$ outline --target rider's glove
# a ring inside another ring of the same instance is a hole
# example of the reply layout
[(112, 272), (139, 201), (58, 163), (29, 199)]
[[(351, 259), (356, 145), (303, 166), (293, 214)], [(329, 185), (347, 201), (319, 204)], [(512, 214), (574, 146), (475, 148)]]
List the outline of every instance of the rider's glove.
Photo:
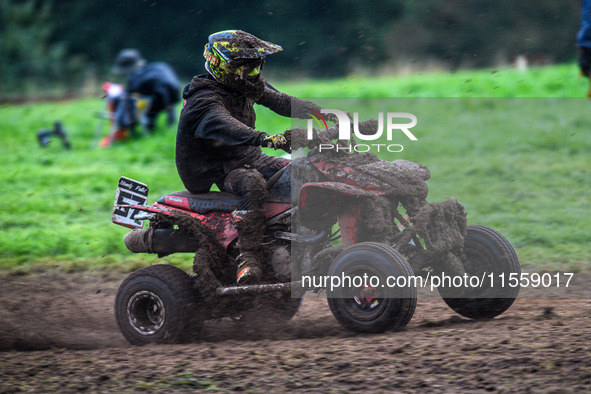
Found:
[(338, 119), (337, 115), (336, 115), (332, 113), (328, 113), (324, 115), (325, 120), (334, 123), (338, 123)]
[(591, 48), (581, 47), (579, 47), (579, 51), (578, 64), (582, 74), (586, 77), (589, 77), (591, 68)]
[(271, 135), (264, 134), (260, 141), (260, 145), (264, 147), (272, 148), (276, 150), (281, 149), (288, 153), (291, 153), (291, 150), (289, 142), (283, 134), (279, 134)]

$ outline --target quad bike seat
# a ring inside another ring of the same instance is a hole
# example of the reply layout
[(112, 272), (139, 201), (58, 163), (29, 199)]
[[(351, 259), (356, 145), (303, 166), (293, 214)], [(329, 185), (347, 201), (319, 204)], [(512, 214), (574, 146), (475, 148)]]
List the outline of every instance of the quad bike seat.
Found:
[[(157, 203), (169, 206), (183, 209), (200, 214), (206, 214), (213, 211), (222, 212), (231, 212), (235, 210), (239, 207), (241, 200), (240, 196), (232, 193), (212, 191), (200, 194), (193, 194), (186, 190), (168, 194), (160, 198)], [(285, 203), (291, 203), (291, 166), (286, 166), (267, 181), (268, 197), (266, 202)]]
[(201, 214), (205, 214), (213, 211), (224, 212), (231, 212), (238, 208), (240, 201), (240, 197), (234, 194), (225, 192), (216, 192), (212, 191), (201, 194), (193, 194), (185, 190), (168, 194), (160, 198), (157, 203), (188, 210)]

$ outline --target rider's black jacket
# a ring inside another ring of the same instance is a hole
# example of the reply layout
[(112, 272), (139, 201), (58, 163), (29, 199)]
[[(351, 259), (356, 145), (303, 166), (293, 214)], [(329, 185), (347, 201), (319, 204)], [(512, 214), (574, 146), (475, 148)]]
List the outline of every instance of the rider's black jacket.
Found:
[[(255, 102), (266, 107), (283, 116), (292, 116), (292, 104), (302, 109), (295, 114), (299, 117), (306, 117), (304, 108), (310, 108), (309, 103), (277, 91), (267, 84), (261, 97), (255, 100), (225, 86), (208, 75), (198, 75), (183, 90), (184, 103), (179, 122), (176, 145), (176, 162), (178, 173), (186, 188), (193, 193), (204, 193), (215, 183), (220, 186), (227, 174), (233, 170), (252, 163), (261, 156), (262, 152), (259, 146), (263, 133), (254, 129), (255, 123), (255, 114), (253, 106)], [(313, 109), (320, 109), (314, 105)]]

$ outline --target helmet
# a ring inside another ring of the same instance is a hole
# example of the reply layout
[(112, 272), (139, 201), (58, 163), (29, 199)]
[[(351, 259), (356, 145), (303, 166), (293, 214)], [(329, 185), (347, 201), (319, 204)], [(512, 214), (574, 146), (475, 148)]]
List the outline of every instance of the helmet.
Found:
[(266, 56), (276, 53), (282, 50), (281, 46), (262, 40), (250, 34), (240, 30), (226, 30), (210, 35), (204, 51), (204, 56), (206, 60), (205, 68), (216, 80), (234, 89), (248, 92), (260, 79), (260, 71), (263, 66)]
[(113, 71), (116, 73), (128, 73), (133, 71), (137, 68), (142, 67), (145, 63), (145, 61), (138, 50), (134, 49), (123, 49), (118, 53)]

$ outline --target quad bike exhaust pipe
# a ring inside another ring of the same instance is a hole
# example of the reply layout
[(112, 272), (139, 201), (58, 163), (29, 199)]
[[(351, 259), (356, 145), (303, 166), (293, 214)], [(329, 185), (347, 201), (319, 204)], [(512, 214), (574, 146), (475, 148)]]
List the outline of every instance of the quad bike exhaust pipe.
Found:
[(131, 231), (124, 236), (124, 241), (127, 248), (134, 253), (156, 253), (162, 255), (166, 255), (174, 253), (191, 253), (198, 249), (198, 245), (193, 234), (187, 230), (175, 229), (159, 229), (150, 228), (146, 229), (136, 229)]
[[(159, 229), (150, 228), (146, 229), (135, 229), (131, 231), (124, 236), (124, 241), (127, 248), (134, 253), (156, 253), (160, 255), (166, 255), (176, 253), (194, 253), (199, 247), (194, 235), (190, 231), (179, 229)], [(324, 241), (327, 235), (327, 231), (323, 231), (315, 235), (308, 237), (285, 232), (275, 232), (275, 238), (289, 240), (308, 245), (315, 244)]]

